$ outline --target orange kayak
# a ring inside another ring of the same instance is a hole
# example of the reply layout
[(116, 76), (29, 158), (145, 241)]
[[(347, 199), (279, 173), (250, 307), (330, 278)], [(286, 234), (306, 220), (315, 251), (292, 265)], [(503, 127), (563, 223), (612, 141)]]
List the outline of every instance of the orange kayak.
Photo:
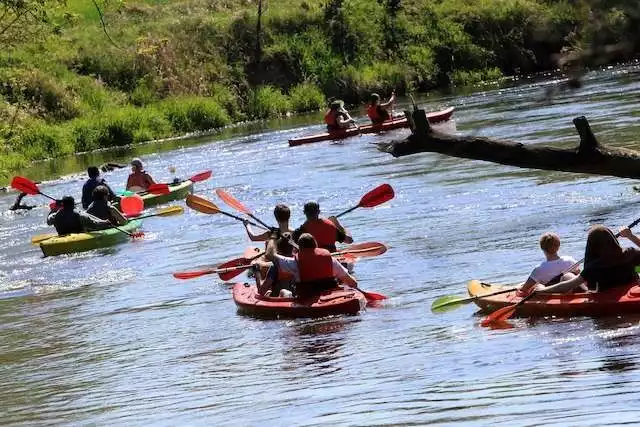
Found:
[[(331, 132), (327, 132), (290, 139), (288, 142), (290, 146), (296, 146), (311, 143), (330, 140), (338, 140), (361, 134), (374, 133), (409, 127), (408, 120), (404, 117), (389, 120), (377, 125), (370, 124), (361, 126), (358, 128), (352, 128)], [(427, 113), (428, 121), (433, 124), (449, 120), (454, 113), (455, 107), (451, 107), (440, 111)]]
[(327, 291), (312, 297), (303, 299), (272, 297), (261, 296), (257, 291), (255, 284), (237, 283), (233, 287), (233, 298), (240, 313), (261, 318), (288, 318), (321, 317), (344, 314), (355, 315), (366, 307), (366, 300), (362, 293), (355, 290), (338, 288)]
[[(523, 317), (555, 316), (559, 317), (586, 316), (592, 317), (634, 313), (640, 313), (640, 283), (632, 283), (627, 285), (609, 289), (603, 292), (593, 293), (549, 294), (536, 294), (517, 308), (516, 315)], [(514, 291), (497, 295), (478, 298), (475, 302), (483, 312), (490, 313), (500, 308), (514, 304), (521, 300)], [(473, 297), (492, 293), (508, 288), (503, 286), (482, 283), (476, 280), (471, 280), (467, 287), (469, 295)]]

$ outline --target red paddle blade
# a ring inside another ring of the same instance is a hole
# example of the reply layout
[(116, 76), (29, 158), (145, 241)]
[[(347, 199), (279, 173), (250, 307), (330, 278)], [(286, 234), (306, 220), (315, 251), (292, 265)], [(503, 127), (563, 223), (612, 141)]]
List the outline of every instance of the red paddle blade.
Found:
[(504, 322), (508, 319), (515, 313), (518, 304), (514, 304), (497, 310), (492, 313), (482, 320), (480, 324), (484, 327), (491, 326), (492, 324)]
[(141, 196), (135, 195), (121, 198), (120, 203), (120, 207), (122, 212), (128, 217), (134, 217), (140, 215), (144, 208), (144, 202)]
[(136, 232), (131, 233), (131, 238), (135, 239), (142, 238), (145, 236), (144, 232), (140, 231)]
[[(251, 260), (241, 257), (242, 258), (237, 258), (219, 265), (217, 268), (220, 279), (224, 281), (228, 281), (242, 273), (245, 270), (250, 267)], [(219, 271), (221, 270), (225, 270), (228, 269), (228, 271)]]
[(20, 176), (17, 176), (12, 179), (10, 186), (20, 192), (25, 193), (29, 195), (36, 195), (40, 193), (40, 192), (36, 184), (32, 181), (24, 177)]
[(169, 185), (165, 183), (166, 184), (153, 184), (149, 186), (146, 190), (146, 192), (158, 195), (166, 194), (170, 193)]
[(362, 257), (374, 257), (383, 254), (388, 250), (384, 244), (377, 242), (365, 242), (362, 243), (351, 245), (345, 248), (342, 248), (335, 254), (343, 256), (350, 256), (355, 258)]
[(209, 170), (208, 171), (202, 172), (195, 175), (188, 179), (191, 181), (195, 183), (203, 181), (208, 179), (212, 176), (212, 172), (213, 171)]
[(173, 276), (178, 279), (184, 279), (182, 280), (190, 279), (198, 277), (205, 275), (212, 274), (216, 272), (216, 270), (212, 269), (205, 269), (207, 270), (195, 271), (185, 272), (181, 272), (173, 273)]
[(387, 297), (381, 294), (370, 292), (366, 292), (361, 290), (362, 293), (368, 301), (379, 301), (387, 299)]
[(249, 209), (248, 209), (239, 201), (232, 196), (232, 195), (221, 189), (216, 189), (216, 193), (224, 203), (236, 210), (247, 215), (251, 213)]
[(377, 206), (390, 200), (394, 198), (394, 191), (392, 187), (388, 184), (383, 184), (370, 191), (362, 197), (358, 205), (360, 207), (366, 207), (368, 208)]

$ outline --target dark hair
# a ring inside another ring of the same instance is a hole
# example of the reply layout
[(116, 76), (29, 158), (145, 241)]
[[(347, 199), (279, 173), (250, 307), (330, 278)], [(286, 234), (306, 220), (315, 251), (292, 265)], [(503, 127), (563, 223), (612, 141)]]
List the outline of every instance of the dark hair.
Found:
[(277, 221), (288, 221), (290, 218), (290, 211), (289, 207), (283, 204), (277, 204), (274, 209), (274, 215)]
[(71, 196), (64, 196), (62, 199), (62, 204), (64, 209), (74, 209), (75, 205), (75, 201), (73, 197)]
[(371, 103), (378, 102), (380, 100), (380, 96), (376, 93), (372, 93), (370, 97), (370, 99)]
[(317, 248), (317, 243), (315, 239), (311, 234), (307, 233), (302, 233), (298, 240), (298, 244), (300, 248), (304, 248), (313, 249)]
[(92, 195), (95, 201), (96, 200), (106, 200), (109, 193), (109, 192), (106, 186), (102, 185), (99, 185), (93, 190)]
[(97, 166), (89, 166), (87, 170), (88, 176), (91, 178), (95, 178), (99, 176), (100, 172)]
[(585, 265), (589, 263), (598, 261), (607, 264), (614, 262), (620, 259), (623, 254), (623, 250), (613, 232), (609, 229), (600, 225), (596, 225), (589, 232), (585, 252)]
[(316, 217), (320, 214), (320, 209), (319, 204), (315, 201), (309, 201), (304, 205), (303, 212), (308, 216)]

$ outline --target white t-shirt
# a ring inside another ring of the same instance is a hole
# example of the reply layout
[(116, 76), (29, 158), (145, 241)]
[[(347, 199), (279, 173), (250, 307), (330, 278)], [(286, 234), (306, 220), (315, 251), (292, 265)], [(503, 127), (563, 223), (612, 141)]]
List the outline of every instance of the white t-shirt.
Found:
[[(294, 258), (276, 255), (278, 266), (281, 270), (293, 275), (296, 283), (300, 283), (300, 279), (299, 272), (297, 262)], [(348, 276), (348, 272), (342, 264), (334, 258), (332, 259), (333, 273), (334, 277), (341, 281)]]
[(551, 280), (560, 274), (566, 272), (572, 265), (576, 264), (576, 260), (572, 257), (568, 256), (560, 256), (559, 260), (545, 261), (538, 265), (530, 274), (530, 278), (536, 282), (544, 284)]

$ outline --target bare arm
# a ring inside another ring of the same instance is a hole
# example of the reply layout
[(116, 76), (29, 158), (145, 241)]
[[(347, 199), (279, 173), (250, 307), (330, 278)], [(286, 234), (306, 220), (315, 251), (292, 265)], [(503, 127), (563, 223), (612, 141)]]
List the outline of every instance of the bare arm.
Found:
[(118, 209), (111, 205), (109, 205), (109, 209), (111, 216), (111, 218), (115, 221), (116, 225), (123, 225), (127, 224), (128, 221)]
[(633, 243), (638, 247), (640, 247), (640, 238), (639, 238), (628, 228), (626, 227), (621, 229), (619, 233), (621, 237), (624, 237), (629, 240)]
[(341, 265), (340, 262), (333, 258), (333, 273), (336, 278), (342, 283), (351, 287), (357, 287), (358, 284), (356, 279), (348, 273), (344, 266)]
[(276, 255), (277, 253), (276, 248), (276, 244), (275, 239), (269, 239), (267, 244), (265, 253), (264, 257), (269, 261), (273, 262), (275, 264), (277, 261)]
[(354, 241), (351, 235), (341, 224), (335, 216), (331, 216), (327, 219), (330, 221), (335, 225), (342, 234), (344, 234), (344, 238), (342, 240), (343, 243), (351, 244)]
[(395, 101), (395, 92), (392, 92), (392, 94), (388, 101), (380, 104), (381, 107), (385, 107), (385, 108), (392, 105)]
[(253, 230), (246, 219), (243, 223), (245, 227), (247, 234), (249, 237), (251, 241), (265, 241), (269, 240), (270, 232), (271, 231), (266, 231), (258, 234), (253, 231)]
[(566, 293), (571, 291), (578, 287), (586, 282), (584, 278), (578, 275), (573, 278), (569, 280), (563, 281), (551, 286), (545, 287), (541, 287), (541, 286), (536, 289), (537, 292), (546, 293)]

